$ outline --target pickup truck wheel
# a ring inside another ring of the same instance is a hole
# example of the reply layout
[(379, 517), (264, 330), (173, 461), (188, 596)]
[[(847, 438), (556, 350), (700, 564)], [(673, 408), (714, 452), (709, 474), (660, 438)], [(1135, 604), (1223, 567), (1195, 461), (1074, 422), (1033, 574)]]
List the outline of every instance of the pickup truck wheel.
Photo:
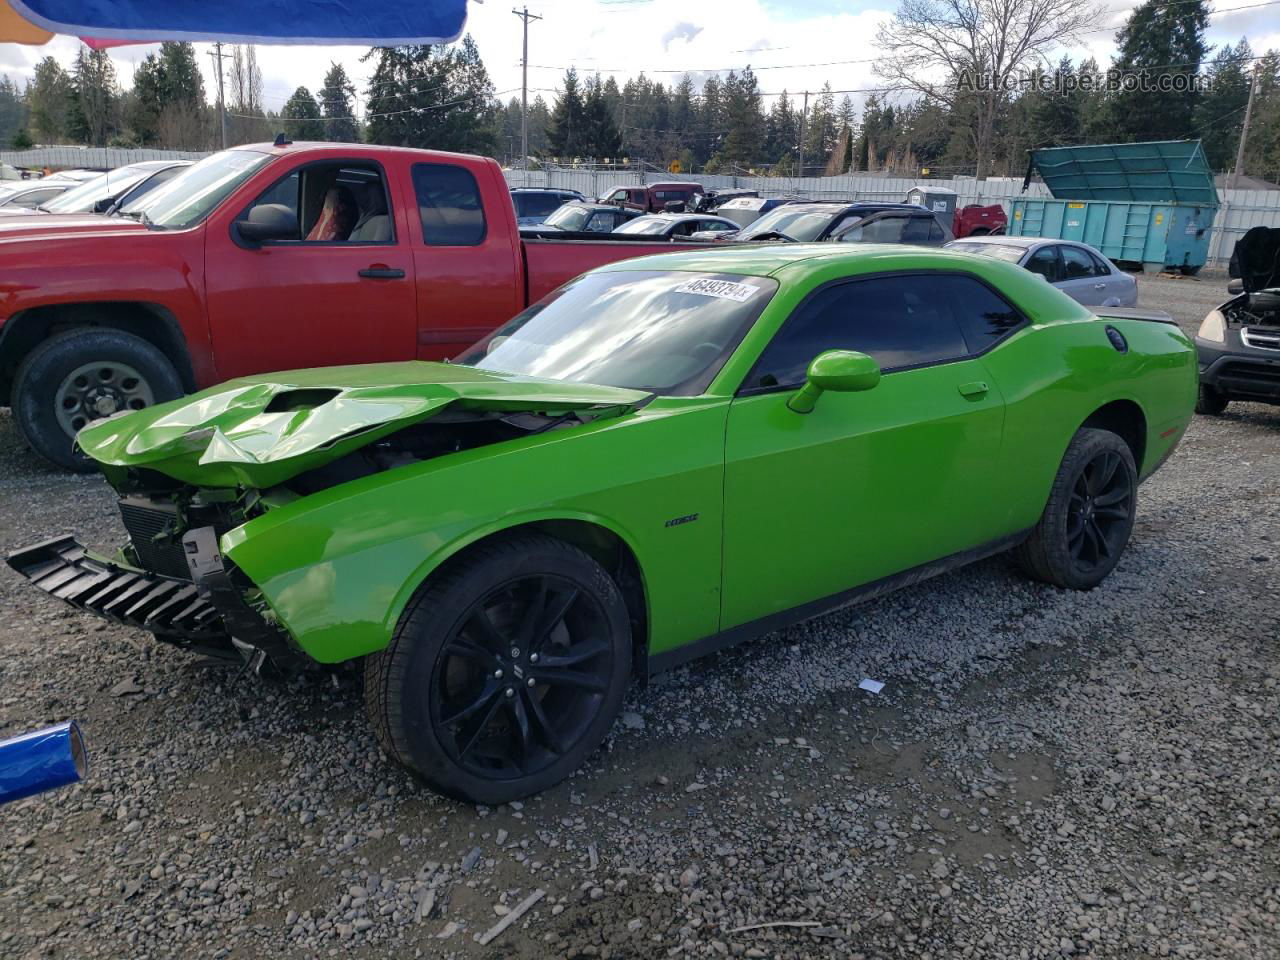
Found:
[(571, 775), (603, 740), (621, 706), (630, 675), (631, 639), (628, 611), (615, 583), (600, 565), (577, 547), (540, 534), (483, 545), (427, 582), (412, 599), (388, 647), (365, 661), (365, 690), (368, 713), (384, 750), (438, 792), (466, 801), (496, 805), (544, 790)]
[(1041, 518), (1028, 539), (1013, 551), (1016, 562), (1032, 577), (1061, 587), (1085, 590), (1095, 587), (1114, 569), (1130, 537), (1135, 517), (1137, 494), (1137, 472), (1130, 448), (1119, 436), (1106, 430), (1085, 428), (1078, 431), (1068, 447)]
[(15, 378), (12, 406), (15, 422), (23, 438), (40, 455), (57, 466), (81, 472), (92, 471), (94, 462), (74, 448), (75, 434), (87, 424), (125, 409), (139, 409), (183, 395), (182, 381), (166, 356), (156, 346), (133, 334), (109, 328), (79, 328), (60, 333), (39, 344), (20, 365)]
[(1195, 408), (1195, 412), (1202, 415), (1221, 415), (1225, 410), (1229, 402), (1228, 397), (1212, 386), (1202, 383), (1199, 388), (1198, 396)]

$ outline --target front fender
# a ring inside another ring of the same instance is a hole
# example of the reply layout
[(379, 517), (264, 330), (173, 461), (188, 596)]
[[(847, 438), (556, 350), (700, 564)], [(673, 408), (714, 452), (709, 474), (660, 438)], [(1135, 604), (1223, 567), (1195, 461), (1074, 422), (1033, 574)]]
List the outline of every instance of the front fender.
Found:
[[(304, 652), (319, 662), (340, 662), (385, 648), (413, 592), (442, 563), (485, 537), (542, 520), (569, 520), (593, 524), (615, 534), (636, 556), (648, 597), (650, 634), (655, 651), (714, 633), (718, 627), (725, 404), (689, 404), (681, 412), (663, 411), (657, 402), (642, 412), (614, 420), (450, 455), (357, 480), (276, 508), (223, 536), (221, 551), (259, 587), (271, 608)], [(699, 522), (667, 523), (690, 515)]]

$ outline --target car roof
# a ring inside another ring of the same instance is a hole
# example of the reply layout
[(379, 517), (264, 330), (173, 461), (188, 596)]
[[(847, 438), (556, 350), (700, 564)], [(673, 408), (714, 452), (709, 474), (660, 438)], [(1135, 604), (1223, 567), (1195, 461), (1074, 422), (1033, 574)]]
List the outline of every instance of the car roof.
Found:
[(581, 196), (581, 192), (570, 188), (565, 188), (530, 186), (517, 186), (509, 188), (512, 193), (522, 192), (565, 193)]
[(959, 238), (953, 242), (961, 245), (969, 243), (986, 243), (1018, 247), (1028, 249), (1044, 243), (1074, 243), (1070, 241), (1052, 238), (999, 235), (982, 235), (982, 236)]
[(926, 254), (945, 265), (950, 264), (961, 270), (972, 271), (975, 258), (970, 254), (914, 245), (869, 243), (856, 245), (821, 243), (799, 244), (742, 244), (711, 246), (705, 250), (666, 253), (620, 261), (598, 268), (595, 272), (654, 270), (730, 274), (746, 276), (775, 276), (789, 272), (800, 264), (831, 263), (845, 260), (851, 265), (873, 259), (886, 269), (893, 268), (895, 260), (915, 260)]
[(564, 205), (597, 210), (615, 211), (620, 208), (616, 205), (591, 201), (584, 201), (574, 200)]

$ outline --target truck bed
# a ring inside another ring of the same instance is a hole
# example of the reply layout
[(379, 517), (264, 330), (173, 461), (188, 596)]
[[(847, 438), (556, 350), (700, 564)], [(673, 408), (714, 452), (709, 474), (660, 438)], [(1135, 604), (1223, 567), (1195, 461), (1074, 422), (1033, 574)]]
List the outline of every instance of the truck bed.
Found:
[(650, 254), (668, 253), (682, 249), (707, 249), (707, 243), (608, 239), (570, 239), (522, 237), (521, 242), (526, 289), (526, 303), (533, 304), (562, 284), (591, 269), (617, 261)]

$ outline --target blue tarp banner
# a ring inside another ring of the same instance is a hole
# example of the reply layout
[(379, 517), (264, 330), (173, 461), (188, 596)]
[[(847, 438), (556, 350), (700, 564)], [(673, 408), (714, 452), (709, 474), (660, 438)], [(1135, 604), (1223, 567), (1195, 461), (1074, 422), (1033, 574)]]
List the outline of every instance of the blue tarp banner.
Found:
[(11, 6), (25, 18), (46, 29), (58, 33), (108, 39), (150, 42), (165, 40), (273, 44), (345, 44), (379, 46), (450, 42), (461, 36), (466, 18), (466, 0), (359, 0), (207, 0), (201, 3), (190, 0), (10, 0)]

